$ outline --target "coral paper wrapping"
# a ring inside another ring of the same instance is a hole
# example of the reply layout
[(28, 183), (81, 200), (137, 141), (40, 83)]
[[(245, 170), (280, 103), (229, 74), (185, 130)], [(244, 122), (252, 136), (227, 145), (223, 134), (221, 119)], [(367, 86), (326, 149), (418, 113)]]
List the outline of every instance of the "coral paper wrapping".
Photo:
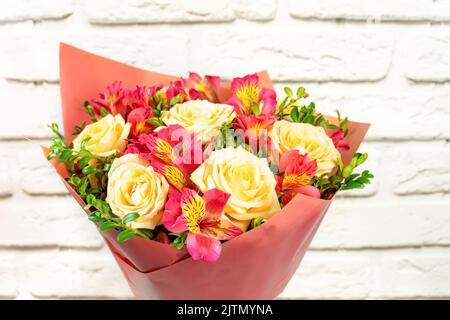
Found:
[[(299, 194), (279, 213), (262, 225), (223, 244), (221, 256), (217, 262), (210, 264), (193, 260), (185, 250), (178, 250), (171, 246), (154, 241), (135, 237), (124, 243), (119, 243), (116, 239), (117, 232), (111, 231), (101, 234), (114, 256), (136, 298), (143, 299), (273, 299), (281, 293), (298, 267), (332, 200), (318, 199)], [(113, 81), (120, 80), (127, 86), (132, 87), (139, 85), (168, 84), (174, 77), (143, 70), (88, 53), (65, 44), (60, 45), (60, 75), (62, 106), (65, 137), (69, 143), (75, 126), (89, 119), (82, 108), (83, 103), (86, 99), (94, 97)], [(370, 125), (363, 123), (349, 122), (349, 133), (348, 140), (351, 149), (343, 153), (343, 162), (348, 162), (359, 147)], [(62, 164), (52, 159), (51, 162), (62, 178), (67, 177), (67, 172)], [(271, 81), (266, 72), (260, 72), (259, 77), (263, 86), (271, 88)], [(229, 83), (221, 88), (220, 96), (223, 101), (230, 95)], [(69, 185), (64, 181), (67, 188), (80, 205), (84, 207), (84, 202)]]

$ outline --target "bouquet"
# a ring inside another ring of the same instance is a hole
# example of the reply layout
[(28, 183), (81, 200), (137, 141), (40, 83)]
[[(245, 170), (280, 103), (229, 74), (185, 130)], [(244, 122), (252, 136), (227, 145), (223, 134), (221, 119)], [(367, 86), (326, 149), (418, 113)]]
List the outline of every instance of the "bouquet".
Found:
[(229, 82), (222, 81), (218, 76), (201, 76), (192, 72), (186, 77), (175, 77), (149, 72), (96, 56), (63, 44), (60, 52), (61, 88), (64, 125), (64, 135), (56, 124), (49, 125), (56, 136), (45, 153), (63, 179), (66, 186), (101, 232), (137, 298), (255, 299), (276, 297), (284, 288), (299, 264), (332, 199), (339, 190), (362, 188), (374, 177), (368, 170), (357, 172), (356, 168), (366, 161), (367, 153), (356, 153), (369, 125), (349, 121), (338, 113), (336, 118), (320, 114), (304, 88), (284, 88), (284, 97), (277, 97), (266, 71), (234, 78)]

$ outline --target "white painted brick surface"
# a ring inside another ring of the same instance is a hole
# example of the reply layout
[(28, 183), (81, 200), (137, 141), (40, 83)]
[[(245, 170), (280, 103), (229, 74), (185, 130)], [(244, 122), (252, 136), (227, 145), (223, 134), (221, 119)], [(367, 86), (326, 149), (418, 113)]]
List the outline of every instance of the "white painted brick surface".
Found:
[(10, 299), (14, 298), (18, 295), (18, 291), (19, 286), (18, 282), (17, 271), (14, 264), (11, 260), (11, 253), (5, 253), (1, 251), (0, 252), (1, 253), (0, 260), (0, 299)]
[(431, 201), (420, 203), (409, 203), (404, 200), (389, 204), (372, 202), (368, 203), (362, 199), (356, 201), (336, 201), (328, 212), (318, 233), (312, 244), (313, 249), (331, 249), (342, 248), (346, 249), (369, 248), (381, 248), (435, 245), (450, 245), (450, 202), (435, 203)]
[(72, 251), (54, 251), (38, 255), (30, 255), (26, 262), (29, 266), (26, 277), (28, 281), (31, 294), (37, 298), (131, 298), (132, 296), (127, 286), (127, 284), (120, 270), (116, 265), (110, 253), (105, 251), (86, 251), (82, 252)]
[(29, 20), (38, 21), (42, 20), (61, 19), (70, 15), (73, 11), (72, 0), (60, 0), (56, 1), (52, 0), (41, 0), (37, 1), (23, 0), (2, 0), (2, 9), (0, 12), (0, 22), (13, 22)]
[(450, 57), (448, 53), (450, 49), (450, 31), (446, 28), (441, 30), (424, 32), (413, 34), (405, 40), (401, 49), (405, 58), (404, 63), (405, 76), (414, 81), (439, 82), (450, 81)]
[(60, 41), (142, 68), (175, 74), (184, 74), (189, 70), (230, 77), (264, 69), (269, 70), (279, 93), (286, 84), (304, 85), (321, 111), (330, 115), (337, 108), (352, 120), (373, 122), (367, 140), (360, 149), (371, 154), (366, 166), (377, 176), (366, 190), (341, 193), (334, 202), (300, 268), (281, 298), (369, 298), (450, 298), (450, 151), (449, 147), (450, 131), (450, 2), (441, 0), (362, 1), (350, 0), (244, 0), (210, 1), (135, 0), (131, 1), (43, 0), (3, 0), (0, 15), (0, 217), (0, 298), (14, 299), (91, 298), (132, 298), (127, 284), (97, 231), (66, 191), (59, 178), (41, 155), (38, 144), (48, 144), (50, 135), (47, 124), (59, 120), (58, 47)]
[(95, 227), (88, 219), (84, 212), (72, 198), (54, 199), (50, 205), (49, 201), (35, 200), (32, 204), (28, 204), (11, 206), (6, 205), (2, 207), (2, 220), (11, 227), (7, 228), (0, 233), (0, 246), (9, 247), (47, 247), (51, 246), (89, 248), (98, 248), (102, 246), (101, 236), (97, 234)]
[(446, 1), (420, 0), (398, 0), (394, 1), (388, 0), (289, 0), (289, 11), (294, 17), (312, 19), (310, 18), (328, 20), (333, 19), (364, 20), (373, 19), (384, 21), (450, 21), (450, 4)]
[[(365, 30), (361, 31), (347, 28), (336, 28), (332, 30), (317, 31), (313, 29), (285, 28), (278, 27), (265, 30), (245, 28), (233, 31), (226, 29), (215, 32), (205, 32), (204, 36), (196, 39), (191, 69), (210, 73), (223, 75), (229, 78), (237, 74), (243, 74), (265, 69), (269, 71), (274, 80), (315, 81), (330, 81), (334, 80), (353, 81), (374, 81), (382, 79), (386, 75), (391, 61), (393, 40), (392, 36), (388, 33)], [(208, 47), (202, 47), (200, 43), (209, 43)]]

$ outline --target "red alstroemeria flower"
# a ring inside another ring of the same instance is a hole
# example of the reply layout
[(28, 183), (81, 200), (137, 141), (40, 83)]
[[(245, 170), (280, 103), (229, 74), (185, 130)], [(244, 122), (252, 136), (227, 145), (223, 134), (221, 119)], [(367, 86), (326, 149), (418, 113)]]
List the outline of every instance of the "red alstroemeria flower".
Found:
[(275, 112), (277, 103), (275, 90), (268, 88), (261, 88), (259, 85), (259, 78), (257, 74), (250, 74), (252, 75), (247, 75), (242, 78), (234, 78), (231, 83), (232, 97), (226, 102), (229, 104), (234, 106), (236, 112), (240, 115), (249, 115), (254, 113), (254, 104), (258, 105), (259, 113), (265, 115), (272, 114)]
[(132, 137), (136, 137), (142, 134), (146, 134), (152, 132), (154, 128), (154, 126), (148, 123), (146, 120), (153, 117), (153, 114), (150, 108), (143, 107), (139, 107), (130, 111), (127, 117), (127, 122), (131, 124), (131, 130), (130, 132)]
[(186, 241), (186, 246), (188, 251), (194, 260), (202, 260), (209, 263), (214, 262), (219, 258), (221, 251), (221, 244), (220, 240), (228, 240), (233, 238), (242, 233), (241, 229), (231, 224), (228, 220), (222, 219), (224, 208), (230, 195), (217, 189), (208, 190), (202, 197), (192, 189), (183, 188), (180, 195), (175, 194), (167, 201), (163, 217), (163, 222), (165, 227), (171, 232), (180, 233), (188, 231), (188, 235)]
[(283, 204), (287, 204), (297, 193), (302, 193), (314, 197), (320, 198), (320, 192), (316, 187), (309, 185), (312, 179), (315, 175), (317, 171), (317, 164), (316, 160), (311, 160), (307, 154), (303, 155), (302, 156), (298, 150), (292, 150), (283, 154), (279, 162), (279, 172), (284, 172), (283, 177), (277, 176), (277, 191), (283, 191), (284, 195), (281, 200)]
[(199, 74), (193, 72), (189, 72), (188, 78), (181, 78), (183, 82), (184, 86), (188, 93), (191, 100), (199, 99), (204, 100), (208, 100), (215, 103), (219, 103), (219, 98), (218, 96), (220, 88), (220, 84), (221, 80), (219, 76), (213, 76), (205, 75), (203, 79)]
[(344, 136), (344, 132), (342, 128), (338, 128), (340, 129), (332, 131), (329, 134), (329, 135), (333, 142), (336, 148), (340, 151), (345, 151), (350, 149), (350, 148), (349, 144), (345, 141)]
[(128, 107), (128, 106), (132, 99), (132, 93), (127, 89), (123, 87), (121, 81), (116, 81), (107, 87), (105, 92), (100, 94), (100, 98), (94, 99), (90, 101), (94, 111), (97, 115), (101, 115), (101, 109), (105, 108), (107, 112), (114, 115), (121, 114), (125, 119)]
[(141, 108), (150, 109), (155, 106), (154, 103), (153, 98), (156, 92), (161, 90), (163, 86), (153, 86), (149, 87), (141, 86), (137, 86), (131, 93), (133, 100), (130, 104), (129, 109), (133, 110), (134, 109)]

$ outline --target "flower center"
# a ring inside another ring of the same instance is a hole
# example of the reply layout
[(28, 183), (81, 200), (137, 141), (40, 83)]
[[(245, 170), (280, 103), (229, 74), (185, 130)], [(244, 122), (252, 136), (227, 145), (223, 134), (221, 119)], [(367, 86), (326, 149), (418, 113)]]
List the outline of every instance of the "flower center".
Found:
[(236, 93), (236, 97), (242, 102), (244, 109), (245, 110), (243, 110), (245, 114), (251, 114), (252, 112), (252, 107), (253, 103), (258, 103), (260, 91), (258, 87), (249, 85), (247, 85), (239, 88)]
[(187, 226), (190, 232), (195, 233), (199, 233), (200, 231), (199, 223), (202, 219), (205, 212), (206, 206), (204, 201), (200, 196), (196, 196), (191, 199), (191, 201), (182, 205), (182, 210), (185, 216)]
[(308, 185), (310, 183), (311, 179), (306, 173), (304, 173), (299, 175), (297, 174), (290, 174), (285, 176), (283, 180), (282, 186), (284, 190), (292, 189), (296, 188), (296, 187)]

